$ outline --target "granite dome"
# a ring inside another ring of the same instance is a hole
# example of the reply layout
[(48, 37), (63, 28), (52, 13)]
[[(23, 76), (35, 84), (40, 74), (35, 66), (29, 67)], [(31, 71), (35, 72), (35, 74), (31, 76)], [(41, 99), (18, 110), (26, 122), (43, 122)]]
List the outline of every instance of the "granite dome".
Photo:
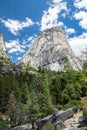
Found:
[(28, 65), (34, 67), (36, 69), (38, 69), (39, 65), (41, 67), (43, 66), (50, 70), (54, 70), (59, 71), (63, 70), (65, 65), (65, 59), (67, 58), (70, 62), (71, 66), (72, 64), (73, 69), (79, 70), (80, 68), (81, 70), (81, 64), (80, 60), (76, 57), (75, 56), (75, 55), (72, 50), (67, 40), (67, 38), (63, 31), (59, 28), (61, 27), (53, 27), (53, 28), (45, 30), (39, 34), (32, 44), (31, 45), (29, 49), (26, 53), (22, 58), (17, 64), (20, 63), (25, 63), (23, 64)]

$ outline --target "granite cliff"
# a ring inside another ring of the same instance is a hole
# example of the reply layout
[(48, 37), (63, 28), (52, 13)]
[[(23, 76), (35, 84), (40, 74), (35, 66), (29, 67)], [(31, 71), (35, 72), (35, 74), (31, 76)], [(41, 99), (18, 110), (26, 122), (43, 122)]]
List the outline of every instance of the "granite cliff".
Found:
[(6, 50), (4, 39), (3, 33), (0, 33), (0, 72), (5, 73), (11, 71), (14, 73), (20, 73), (21, 69), (21, 66), (17, 65), (19, 66), (12, 64), (12, 61), (11, 63), (10, 58)]
[(17, 64), (22, 63), (26, 65), (28, 65), (34, 67), (36, 69), (38, 69), (39, 65), (41, 67), (43, 66), (47, 68), (47, 69), (59, 71), (63, 70), (66, 63), (65, 64), (65, 59), (68, 59), (70, 63), (70, 65), (74, 68), (72, 69), (79, 70), (81, 69), (81, 63), (79, 59), (75, 57), (75, 55), (72, 50), (67, 40), (66, 36), (62, 30), (61, 31), (60, 27), (53, 27), (53, 28), (45, 30), (39, 34), (32, 44), (31, 45), (29, 49), (23, 57)]
[(4, 61), (4, 63), (8, 61), (10, 61), (10, 59), (6, 50), (5, 43), (4, 42), (4, 38), (2, 33), (0, 33), (0, 62), (3, 63)]

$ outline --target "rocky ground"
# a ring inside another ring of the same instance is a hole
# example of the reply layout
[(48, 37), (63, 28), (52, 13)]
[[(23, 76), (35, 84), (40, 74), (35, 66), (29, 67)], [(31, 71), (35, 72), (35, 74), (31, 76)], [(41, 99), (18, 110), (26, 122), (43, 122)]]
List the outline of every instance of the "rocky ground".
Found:
[[(83, 115), (82, 111), (77, 112), (79, 113), (73, 114), (75, 115), (71, 118), (65, 121), (64, 123), (66, 127), (67, 128), (62, 129), (65, 130), (87, 130), (87, 127), (83, 126), (85, 127), (81, 127), (79, 123), (79, 118), (83, 116)], [(86, 104), (87, 106), (87, 96), (81, 99), (85, 106)]]
[(79, 121), (78, 121), (80, 116), (82, 116), (82, 111), (81, 111), (77, 113), (73, 116), (73, 117), (65, 121), (64, 123), (66, 127), (66, 128), (62, 130), (77, 130), (77, 128), (79, 125)]

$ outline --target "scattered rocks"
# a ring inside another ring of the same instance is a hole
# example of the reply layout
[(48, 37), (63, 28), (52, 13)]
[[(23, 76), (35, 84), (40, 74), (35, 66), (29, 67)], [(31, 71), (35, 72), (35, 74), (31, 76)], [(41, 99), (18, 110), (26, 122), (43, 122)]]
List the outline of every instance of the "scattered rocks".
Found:
[[(65, 130), (85, 130), (87, 129), (86, 125), (87, 127), (87, 122), (85, 121), (87, 121), (85, 116), (84, 118), (81, 110), (80, 112), (77, 112), (76, 115), (75, 113), (73, 117), (65, 121), (64, 123), (66, 127), (67, 128), (62, 129)], [(85, 128), (86, 126), (86, 129)]]

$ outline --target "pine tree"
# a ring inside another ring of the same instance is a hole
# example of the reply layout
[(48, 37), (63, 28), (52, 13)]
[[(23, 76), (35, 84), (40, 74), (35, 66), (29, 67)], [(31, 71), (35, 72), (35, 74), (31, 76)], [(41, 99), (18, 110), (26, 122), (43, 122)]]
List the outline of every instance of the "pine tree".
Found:
[(31, 98), (31, 104), (29, 105), (28, 114), (28, 118), (32, 124), (32, 129), (34, 129), (34, 123), (36, 120), (37, 119), (40, 117), (40, 113), (39, 109), (38, 98), (36, 95), (35, 91), (33, 90), (32, 89)]
[(15, 126), (17, 124), (16, 121), (16, 116), (15, 115), (17, 106), (16, 105), (16, 100), (14, 95), (13, 92), (12, 92), (9, 97), (9, 99), (7, 107), (7, 113), (5, 113), (9, 116), (10, 120), (11, 126)]
[(49, 87), (48, 78), (46, 73), (45, 72), (42, 76), (43, 82), (42, 84), (43, 88), (42, 92), (40, 92), (39, 97), (40, 111), (42, 113), (42, 117), (43, 117), (51, 113), (53, 109), (53, 107), (51, 99), (50, 91)]

